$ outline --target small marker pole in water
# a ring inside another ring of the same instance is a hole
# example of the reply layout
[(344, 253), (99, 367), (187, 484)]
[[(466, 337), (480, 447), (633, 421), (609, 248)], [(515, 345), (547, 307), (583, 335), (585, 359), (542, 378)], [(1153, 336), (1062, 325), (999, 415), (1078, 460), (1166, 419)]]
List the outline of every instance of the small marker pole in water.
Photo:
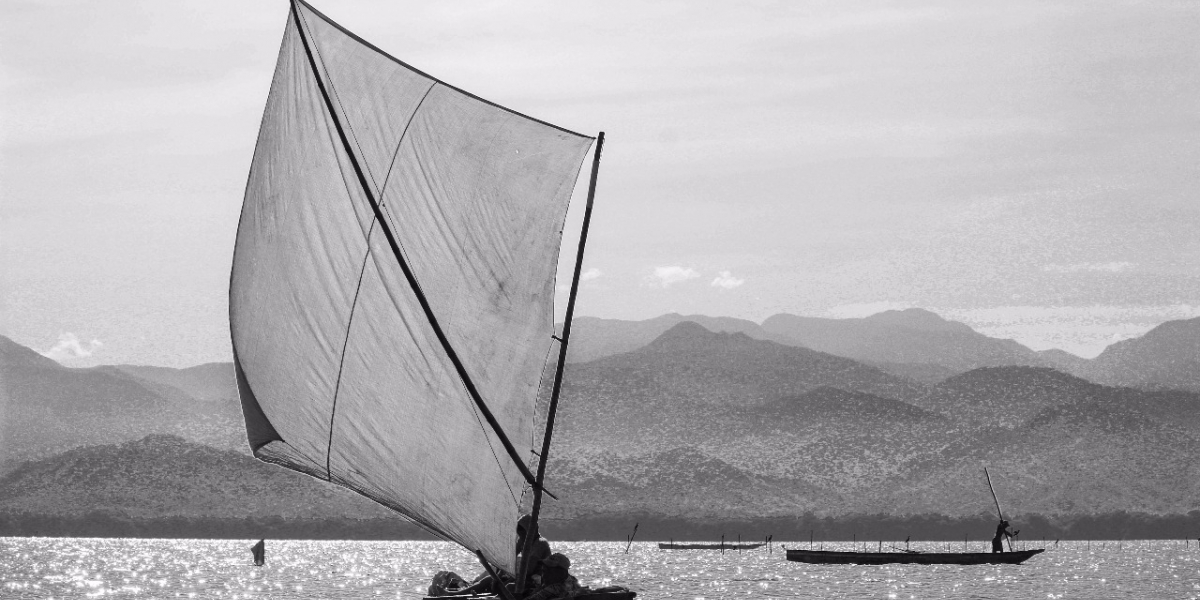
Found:
[(721, 550), (721, 553), (724, 554), (724, 538), (726, 537), (722, 533), (720, 546)]
[(635, 526), (631, 535), (629, 536), (627, 546), (625, 553), (627, 554), (629, 551), (633, 540), (636, 535), (637, 530), (640, 523), (635, 522)]
[(813, 544), (813, 530), (810, 530), (810, 550), (812, 550)]

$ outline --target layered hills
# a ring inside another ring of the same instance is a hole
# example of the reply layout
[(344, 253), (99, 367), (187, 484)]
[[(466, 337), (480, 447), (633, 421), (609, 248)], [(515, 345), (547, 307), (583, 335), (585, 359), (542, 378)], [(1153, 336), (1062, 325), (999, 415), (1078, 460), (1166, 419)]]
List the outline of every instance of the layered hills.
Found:
[[(220, 368), (199, 367), (191, 369), (126, 368), (105, 366), (81, 369), (68, 368), (0, 335), (0, 473), (18, 461), (50, 456), (76, 447), (139, 439), (151, 433), (172, 434), (220, 448), (235, 448), (244, 445), (244, 435), (240, 433), (241, 417), (235, 389), (228, 393), (233, 380), (219, 377)], [(201, 393), (170, 384), (173, 379), (179, 382), (193, 380), (208, 381), (203, 386), (216, 391)], [(159, 373), (160, 377), (147, 377), (146, 373)]]
[[(563, 517), (576, 517), (611, 506), (695, 516), (756, 515), (938, 512), (947, 515), (974, 515), (990, 505), (981, 467), (992, 466), (1010, 504), (1044, 514), (1111, 511), (1186, 512), (1200, 507), (1200, 502), (1187, 497), (1200, 489), (1180, 474), (1199, 474), (1192, 458), (1200, 448), (1200, 396), (1186, 391), (1158, 392), (1103, 386), (1044, 367), (1009, 366), (976, 369), (931, 386), (900, 382), (875, 368), (838, 370), (845, 359), (681, 324), (642, 350), (571, 367), (559, 417), (561, 445), (551, 472), (559, 489), (586, 489), (586, 501), (562, 503)], [(712, 472), (712, 478), (696, 477), (684, 485), (665, 473)], [(690, 367), (701, 372), (691, 388), (674, 383)], [(725, 369), (754, 374), (746, 379), (723, 375)], [(735, 355), (746, 356), (757, 368), (736, 363)]]
[[(967, 518), (987, 513), (991, 504), (981, 468), (988, 465), (1007, 507), (1019, 514), (1082, 515), (1122, 511), (1180, 515), (1200, 508), (1200, 398), (1187, 369), (1195, 359), (1195, 320), (1169, 323), (1082, 366), (1104, 365), (1111, 381), (1138, 382), (1138, 386), (1108, 384), (1085, 368), (1049, 367), (1044, 353), (1024, 352), (928, 314), (901, 311), (849, 327), (894, 333), (904, 329), (964, 339), (955, 352), (987, 365), (906, 362), (912, 355), (874, 354), (901, 362), (848, 357), (782, 338), (784, 320), (770, 332), (748, 321), (713, 319), (702, 322), (672, 315), (633, 328), (632, 338), (598, 320), (578, 320), (573, 339), (597, 358), (569, 363), (547, 483), (561, 499), (546, 506), (547, 517), (562, 522), (640, 515), (696, 521), (875, 514), (904, 515), (932, 513)], [(262, 517), (383, 519), (375, 505), (321, 482), (260, 463), (247, 455), (231, 364), (211, 364), (185, 369), (127, 366), (69, 369), (0, 336), (0, 516), (49, 514), (78, 519), (97, 510), (131, 519)], [(662, 330), (639, 345), (635, 340), (655, 329)], [(604, 343), (583, 344), (593, 334)]]

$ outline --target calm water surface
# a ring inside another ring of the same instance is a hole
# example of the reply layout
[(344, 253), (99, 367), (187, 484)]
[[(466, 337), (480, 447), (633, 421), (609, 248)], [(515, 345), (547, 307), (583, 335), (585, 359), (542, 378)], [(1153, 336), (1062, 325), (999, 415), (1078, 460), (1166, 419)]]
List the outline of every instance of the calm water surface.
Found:
[[(1194, 541), (1188, 546), (1171, 540), (1120, 542), (1062, 542), (1021, 566), (823, 566), (787, 562), (777, 546), (774, 552), (661, 551), (651, 542), (634, 543), (628, 554), (622, 542), (557, 542), (552, 545), (572, 558), (572, 572), (587, 586), (625, 585), (646, 599), (803, 598), (872, 599), (1010, 599), (1027, 598), (1133, 599), (1164, 598), (1200, 600), (1200, 551)], [(90, 598), (331, 598), (420, 598), (436, 570), (449, 569), (471, 578), (480, 570), (473, 557), (450, 543), (438, 542), (267, 541), (267, 566), (252, 567), (249, 547), (254, 541), (45, 538), (0, 538), (0, 597), (7, 599)], [(945, 543), (912, 544), (913, 549), (948, 549)], [(851, 549), (851, 544), (825, 544), (825, 549)]]

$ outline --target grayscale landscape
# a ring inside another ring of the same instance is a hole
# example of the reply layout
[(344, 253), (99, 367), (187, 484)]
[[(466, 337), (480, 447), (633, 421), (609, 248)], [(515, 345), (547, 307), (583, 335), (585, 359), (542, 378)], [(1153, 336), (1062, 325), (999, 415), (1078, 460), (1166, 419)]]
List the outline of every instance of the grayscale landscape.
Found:
[(468, 590), (518, 600), (530, 589), (588, 600), (782, 598), (1200, 598), (1200, 1), (1108, 0), (774, 2), (219, 0), (201, 2), (4, 0), (0, 15), (0, 596), (22, 600), (69, 597), (432, 598)]
[[(581, 318), (560, 410), (548, 486), (560, 499), (547, 505), (548, 528), (570, 538), (621, 539), (630, 521), (644, 522), (653, 536), (710, 538), (722, 530), (805, 531), (815, 523), (828, 530), (912, 528), (911, 517), (929, 521), (922, 534), (956, 537), (961, 527), (987, 528), (990, 501), (979, 470), (984, 463), (996, 473), (1014, 515), (1039, 519), (1043, 534), (1061, 537), (1103, 536), (1106, 527), (1127, 537), (1170, 535), (1174, 528), (1200, 526), (1200, 319), (1165, 322), (1144, 335), (1114, 344), (1094, 359), (1062, 360), (1059, 356), (986, 336), (925, 310), (911, 309), (856, 319), (817, 319), (778, 314), (758, 324), (740, 319), (671, 314), (644, 321)], [(201, 535), (268, 523), (299, 536), (421, 539), (427, 535), (365, 499), (311, 478), (258, 462), (249, 456), (231, 363), (212, 363), (184, 369), (122, 365), (71, 369), (0, 337), (5, 398), (0, 493), (0, 533)]]

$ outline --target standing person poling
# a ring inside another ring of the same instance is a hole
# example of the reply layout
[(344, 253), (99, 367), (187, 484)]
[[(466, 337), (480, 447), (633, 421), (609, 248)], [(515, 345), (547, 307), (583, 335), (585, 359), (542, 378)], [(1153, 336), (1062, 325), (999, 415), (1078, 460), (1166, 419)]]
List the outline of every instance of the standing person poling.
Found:
[(1004, 552), (1003, 541), (1006, 536), (1010, 538), (1019, 534), (1019, 530), (1015, 531), (1008, 531), (1009, 523), (1005, 520), (1001, 520), (997, 527), (995, 535), (992, 540), (992, 553)]

